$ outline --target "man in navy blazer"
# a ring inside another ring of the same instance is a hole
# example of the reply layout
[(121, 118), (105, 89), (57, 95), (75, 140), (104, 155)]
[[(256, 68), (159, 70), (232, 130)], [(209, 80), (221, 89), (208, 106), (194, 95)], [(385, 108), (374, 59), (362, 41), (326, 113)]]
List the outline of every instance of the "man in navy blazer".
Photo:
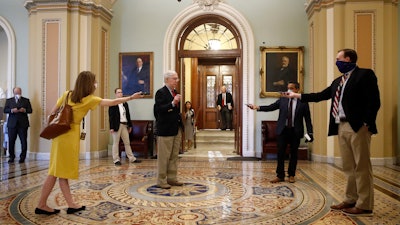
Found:
[(13, 89), (14, 97), (7, 99), (5, 105), (4, 109), (4, 113), (8, 114), (8, 119), (7, 124), (9, 140), (9, 151), (10, 157), (8, 161), (9, 163), (13, 163), (15, 158), (15, 142), (18, 134), (18, 136), (21, 142), (21, 152), (20, 156), (19, 163), (24, 163), (26, 157), (27, 151), (27, 134), (29, 123), (28, 114), (32, 113), (32, 109), (31, 104), (29, 99), (21, 96), (22, 91), (20, 87), (16, 87)]
[[(310, 142), (313, 142), (313, 128), (310, 115), (310, 111), (308, 103), (304, 103), (296, 100), (293, 101), (291, 108), (289, 99), (281, 97), (275, 102), (267, 106), (248, 105), (249, 108), (267, 112), (279, 109), (279, 114), (276, 131), (277, 135), (278, 146), (277, 161), (276, 178), (270, 182), (275, 183), (284, 181), (285, 174), (284, 167), (284, 163), (287, 145), (290, 144), (290, 157), (288, 170), (289, 182), (294, 183), (298, 157), (298, 148), (300, 143), (300, 139), (304, 136), (304, 130), (303, 119), (306, 124), (307, 132), (311, 139)], [(289, 81), (287, 87), (289, 91), (296, 93), (300, 90), (300, 86), (299, 82)], [(289, 109), (292, 109), (290, 113), (291, 113), (289, 116)], [(291, 119), (288, 117), (291, 116)]]
[(164, 75), (164, 80), (165, 86), (156, 91), (154, 108), (153, 112), (156, 119), (157, 133), (157, 146), (158, 150), (157, 161), (158, 170), (157, 177), (157, 186), (163, 189), (168, 189), (172, 186), (182, 186), (183, 184), (177, 180), (177, 163), (181, 142), (183, 124), (181, 118), (180, 107), (181, 95), (176, 92), (176, 88), (179, 81), (179, 77), (175, 71), (167, 71)]
[(355, 50), (351, 49), (342, 49), (337, 52), (336, 62), (337, 68), (343, 75), (334, 80), (329, 87), (320, 92), (307, 94), (284, 93), (283, 96), (291, 98), (300, 98), (302, 102), (317, 102), (331, 99), (332, 103), (330, 112), (329, 127), (328, 135), (338, 135), (338, 139), (342, 158), (343, 170), (347, 178), (347, 182), (344, 201), (336, 205), (332, 205), (330, 209), (337, 210), (341, 210), (345, 213), (351, 215), (372, 215), (374, 203), (374, 192), (372, 168), (370, 157), (370, 149), (371, 135), (377, 133), (376, 121), (377, 113), (380, 107), (380, 95), (376, 76), (373, 70), (360, 68), (356, 64), (358, 56)]

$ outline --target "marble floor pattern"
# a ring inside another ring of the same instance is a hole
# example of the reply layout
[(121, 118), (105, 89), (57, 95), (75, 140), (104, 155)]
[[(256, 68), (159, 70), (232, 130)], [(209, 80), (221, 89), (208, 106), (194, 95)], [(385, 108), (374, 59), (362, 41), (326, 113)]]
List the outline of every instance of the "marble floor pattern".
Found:
[(168, 190), (159, 189), (155, 186), (156, 170), (156, 159), (145, 159), (139, 164), (130, 164), (124, 159), (121, 167), (114, 166), (111, 158), (84, 160), (80, 161), (80, 176), (78, 180), (69, 180), (75, 201), (87, 206), (86, 210), (75, 214), (66, 214), (66, 204), (57, 183), (50, 196), (48, 203), (50, 207), (62, 209), (58, 215), (47, 216), (34, 214), (34, 210), (39, 198), (41, 186), (47, 174), (48, 161), (35, 161), (29, 160), (24, 164), (8, 164), (7, 159), (3, 158), (0, 194), (0, 224), (52, 224), (169, 224), (177, 225), (206, 224), (322, 224), (400, 224), (400, 166), (374, 166), (375, 198), (375, 208), (373, 217), (351, 217), (339, 212), (330, 210), (329, 206), (340, 201), (344, 193), (345, 179), (340, 169), (330, 164), (299, 161), (295, 184), (287, 182), (275, 184), (269, 182), (275, 175), (275, 161), (251, 161), (227, 160), (231, 155), (236, 156), (229, 150), (222, 152), (217, 150), (203, 149), (199, 146), (196, 151), (207, 151), (207, 154), (197, 155), (189, 152), (182, 155), (179, 161), (179, 178), (185, 185), (181, 187), (174, 187)]

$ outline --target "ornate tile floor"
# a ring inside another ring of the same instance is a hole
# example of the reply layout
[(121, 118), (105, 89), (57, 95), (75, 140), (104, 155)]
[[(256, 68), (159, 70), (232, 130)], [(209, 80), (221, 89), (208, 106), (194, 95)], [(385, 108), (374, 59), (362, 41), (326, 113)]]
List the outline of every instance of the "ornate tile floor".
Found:
[(47, 174), (47, 161), (29, 161), (23, 165), (17, 164), (9, 165), (4, 159), (0, 192), (0, 224), (178, 224), (320, 224), (400, 224), (400, 168), (394, 166), (386, 167), (382, 166), (374, 167), (375, 185), (375, 202), (374, 217), (349, 217), (339, 212), (331, 211), (328, 206), (341, 200), (343, 195), (344, 179), (342, 172), (332, 165), (303, 161), (299, 162), (295, 183), (285, 182), (273, 185), (268, 181), (275, 176), (275, 161), (229, 161), (222, 157), (185, 157), (181, 158), (179, 164), (179, 177), (185, 186), (165, 190), (155, 187), (156, 160), (144, 160), (139, 164), (128, 164), (124, 161), (121, 167), (114, 166), (111, 159), (89, 160), (81, 161), (80, 166), (81, 171), (79, 180), (70, 180), (72, 191), (76, 201), (87, 206), (86, 210), (76, 214), (68, 215), (65, 210), (66, 204), (57, 184), (49, 199), (49, 205), (54, 208), (63, 209), (60, 214), (51, 216), (34, 215), (34, 209), (38, 200), (41, 186)]

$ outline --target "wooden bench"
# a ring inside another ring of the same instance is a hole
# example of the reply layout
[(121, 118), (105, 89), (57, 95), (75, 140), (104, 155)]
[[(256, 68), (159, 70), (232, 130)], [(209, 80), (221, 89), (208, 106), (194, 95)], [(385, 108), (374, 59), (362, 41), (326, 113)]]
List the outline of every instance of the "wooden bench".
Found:
[[(276, 133), (277, 121), (262, 121), (262, 128), (261, 126), (262, 134), (262, 160), (271, 159), (276, 159), (277, 157), (277, 137)], [(301, 160), (307, 160), (308, 158), (308, 148), (303, 146), (300, 146), (298, 150), (298, 159)], [(289, 144), (286, 150), (286, 158), (290, 157), (289, 156), (290, 151), (290, 147)]]
[[(131, 120), (132, 126), (132, 131), (129, 135), (130, 141), (130, 145), (132, 149), (132, 151), (136, 157), (147, 158), (151, 155), (153, 154), (153, 143), (154, 139), (153, 130), (154, 129), (153, 124), (153, 120)], [(119, 145), (119, 155), (121, 156), (122, 151), (126, 151), (122, 140), (121, 138)]]

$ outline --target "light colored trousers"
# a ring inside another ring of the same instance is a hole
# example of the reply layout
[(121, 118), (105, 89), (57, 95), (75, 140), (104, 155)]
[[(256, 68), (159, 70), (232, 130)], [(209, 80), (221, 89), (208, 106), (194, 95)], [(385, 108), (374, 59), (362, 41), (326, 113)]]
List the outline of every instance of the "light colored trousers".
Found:
[(119, 147), (120, 137), (123, 141), (124, 145), (126, 154), (129, 159), (130, 162), (132, 162), (136, 160), (135, 156), (133, 155), (132, 150), (130, 146), (129, 134), (127, 125), (121, 124), (118, 130), (119, 131), (115, 131), (112, 133), (113, 141), (112, 151), (113, 161), (114, 163), (120, 161), (119, 152)]
[(374, 202), (374, 190), (372, 166), (370, 159), (370, 150), (371, 134), (365, 126), (361, 127), (359, 131), (355, 133), (348, 122), (341, 122), (339, 125), (339, 142), (343, 166), (343, 171), (347, 179), (347, 183), (345, 191), (345, 198), (344, 202), (349, 203), (356, 203), (356, 207), (365, 210), (373, 210)]
[(157, 182), (158, 185), (163, 185), (168, 183), (168, 181), (171, 182), (177, 181), (177, 161), (179, 157), (179, 151), (181, 144), (182, 132), (180, 128), (176, 136), (157, 136), (157, 144), (158, 150), (157, 165), (158, 167)]

